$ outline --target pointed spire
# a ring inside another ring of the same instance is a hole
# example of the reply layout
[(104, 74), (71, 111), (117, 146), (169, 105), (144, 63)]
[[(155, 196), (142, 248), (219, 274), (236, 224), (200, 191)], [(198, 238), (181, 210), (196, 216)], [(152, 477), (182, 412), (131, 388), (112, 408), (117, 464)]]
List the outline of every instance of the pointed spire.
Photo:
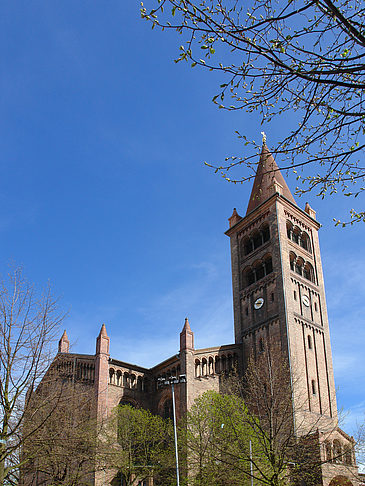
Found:
[(99, 334), (96, 341), (96, 354), (109, 354), (109, 346), (110, 338), (108, 337), (105, 324), (102, 324), (102, 326)]
[(65, 329), (58, 344), (58, 352), (61, 353), (68, 353), (69, 351), (69, 347), (70, 343)]
[(230, 228), (236, 224), (236, 223), (242, 219), (242, 218), (237, 212), (235, 207), (233, 210), (232, 216), (229, 218), (228, 219)]
[(187, 317), (186, 316), (184, 324), (183, 331), (188, 331), (192, 332), (191, 329), (189, 322)]
[(104, 337), (108, 337), (107, 334), (106, 327), (104, 323), (103, 322), (99, 335), (99, 337), (103, 336)]
[(266, 135), (263, 135), (263, 142), (262, 149), (252, 190), (246, 214), (248, 214), (275, 193), (278, 192), (295, 204), (296, 203), (287, 185), (285, 180), (280, 171), (275, 161), (266, 144)]
[(185, 320), (183, 328), (181, 333), (180, 334), (180, 351), (189, 349), (192, 350), (194, 349), (194, 334), (191, 329), (188, 319), (189, 318), (185, 318)]

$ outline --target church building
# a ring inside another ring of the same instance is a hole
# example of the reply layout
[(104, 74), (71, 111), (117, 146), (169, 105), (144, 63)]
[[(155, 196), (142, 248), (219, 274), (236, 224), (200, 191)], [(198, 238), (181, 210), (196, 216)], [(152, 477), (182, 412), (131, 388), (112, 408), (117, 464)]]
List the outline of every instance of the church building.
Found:
[[(127, 403), (149, 409), (154, 413), (170, 418), (172, 409), (171, 388), (158, 388), (158, 380), (165, 377), (185, 375), (187, 381), (176, 386), (177, 418), (181, 417), (191, 406), (196, 398), (207, 390), (220, 390), (220, 376), (234, 368), (243, 375), (249, 356), (259, 353), (270, 340), (276, 342), (285, 350), (289, 365), (299, 370), (299, 389), (305, 396), (306, 410), (298, 405), (299, 398), (294, 394), (293, 413), (303, 429), (298, 431), (299, 435), (322, 419), (321, 423), (333, 428), (330, 436), (318, 429), (318, 450), (323, 462), (321, 469), (322, 486), (359, 485), (352, 439), (338, 427), (336, 398), (326, 301), (318, 233), (320, 226), (314, 211), (307, 202), (303, 210), (298, 206), (264, 140), (246, 213), (243, 217), (234, 208), (226, 234), (230, 239), (232, 275), (235, 343), (202, 349), (195, 349), (193, 327), (186, 318), (180, 336), (180, 347), (171, 357), (149, 369), (123, 361), (121, 357), (109, 355), (110, 338), (104, 323), (96, 340), (96, 355), (77, 354), (69, 352), (69, 340), (65, 331), (59, 343), (59, 352), (55, 360), (60, 370), (71, 370), (74, 378), (95, 389), (99, 417), (106, 417), (118, 404)], [(103, 484), (96, 477), (95, 486)]]

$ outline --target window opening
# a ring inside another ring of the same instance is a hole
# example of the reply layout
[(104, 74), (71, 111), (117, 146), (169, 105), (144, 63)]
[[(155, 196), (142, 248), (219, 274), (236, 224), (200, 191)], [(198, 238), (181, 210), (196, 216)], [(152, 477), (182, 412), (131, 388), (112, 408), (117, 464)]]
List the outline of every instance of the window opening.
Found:
[(261, 279), (273, 271), (272, 258), (268, 257), (262, 262), (256, 262), (253, 269), (249, 268), (243, 271), (242, 276), (242, 283), (243, 287), (246, 287)]
[(250, 239), (246, 239), (244, 245), (244, 254), (247, 255), (253, 251), (253, 247), (252, 242)]
[(263, 239), (261, 233), (258, 233), (257, 235), (256, 233), (253, 239), (253, 243), (254, 249), (255, 249), (259, 248), (262, 244), (263, 243)]
[(272, 272), (273, 270), (272, 260), (271, 257), (266, 260), (265, 261), (265, 273), (266, 275)]
[(264, 243), (270, 240), (270, 231), (269, 226), (265, 226), (267, 227), (264, 227), (262, 231), (263, 241)]
[(307, 338), (308, 344), (308, 348), (311, 349), (312, 349), (312, 340), (310, 335), (308, 335)]
[(259, 265), (255, 268), (256, 274), (256, 280), (258, 280), (262, 279), (265, 275), (265, 267), (263, 265)]
[(302, 266), (300, 262), (297, 262), (295, 265), (295, 272), (300, 275), (302, 275)]
[(172, 401), (171, 399), (167, 399), (164, 404), (163, 414), (163, 418), (166, 419), (173, 419), (173, 406)]
[(264, 345), (263, 340), (264, 339), (260, 338), (259, 343), (259, 350), (261, 354), (264, 350)]
[(259, 230), (255, 230), (254, 233), (244, 239), (241, 244), (242, 251), (245, 256), (249, 254), (261, 246), (266, 242), (270, 240), (270, 229), (268, 225), (263, 226)]

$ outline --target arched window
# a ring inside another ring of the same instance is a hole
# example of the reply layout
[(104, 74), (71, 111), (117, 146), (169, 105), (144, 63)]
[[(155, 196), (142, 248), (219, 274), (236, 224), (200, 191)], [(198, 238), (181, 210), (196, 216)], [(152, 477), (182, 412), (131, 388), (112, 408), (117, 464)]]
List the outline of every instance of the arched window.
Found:
[(123, 385), (124, 387), (129, 388), (130, 384), (129, 375), (126, 371), (123, 376)]
[(310, 239), (307, 233), (306, 232), (302, 232), (300, 242), (300, 246), (306, 250), (306, 251), (311, 252), (311, 248)]
[(299, 228), (295, 226), (292, 232), (292, 238), (291, 238), (294, 243), (299, 244), (300, 237), (300, 233), (301, 233)]
[(115, 370), (111, 368), (109, 371), (109, 382), (110, 384), (114, 384), (115, 378)]
[(143, 380), (143, 391), (145, 392), (149, 392), (150, 390), (150, 384), (148, 378), (145, 377)]
[(212, 357), (209, 357), (209, 373), (210, 375), (214, 374), (214, 362)]
[(173, 404), (171, 399), (167, 399), (164, 403), (163, 410), (163, 418), (165, 419), (169, 419), (173, 420)]
[(206, 358), (203, 358), (202, 361), (202, 376), (206, 376), (208, 374), (207, 371), (207, 362)]
[(339, 440), (335, 439), (333, 442), (333, 458), (334, 462), (339, 463), (341, 463), (343, 459), (342, 456), (342, 448), (341, 444)]
[(266, 256), (264, 260), (265, 274), (266, 275), (270, 274), (273, 270), (272, 260), (271, 256)]
[(130, 374), (130, 386), (131, 388), (135, 388), (136, 386), (136, 377), (133, 373), (131, 376)]
[(263, 243), (263, 240), (262, 235), (259, 231), (255, 231), (252, 236), (253, 241), (253, 245), (254, 249), (256, 249), (260, 247)]
[(138, 391), (142, 391), (142, 377), (140, 376), (138, 376), (137, 381), (137, 389)]
[(198, 378), (201, 376), (201, 366), (200, 361), (201, 360), (197, 359), (195, 361), (195, 377)]
[(263, 240), (263, 244), (264, 243), (270, 240), (270, 229), (268, 225), (266, 224), (261, 227), (261, 231)]
[(311, 349), (312, 349), (312, 339), (310, 335), (308, 335), (307, 338), (308, 344), (308, 348)]
[(264, 223), (260, 228), (255, 230), (253, 233), (248, 236), (244, 237), (241, 241), (240, 246), (241, 255), (245, 256), (249, 254), (261, 246), (266, 242), (270, 240), (270, 229), (268, 224)]
[(256, 281), (259, 280), (265, 276), (265, 268), (264, 264), (260, 261), (258, 262), (256, 262), (254, 267), (255, 279)]
[(350, 447), (348, 446), (347, 445), (344, 449), (344, 461), (346, 465), (352, 465), (352, 451)]
[(303, 270), (304, 260), (300, 257), (296, 259), (295, 266), (295, 272), (300, 275), (304, 274), (303, 273)]
[(289, 221), (287, 221), (286, 225), (287, 231), (287, 235), (289, 239), (292, 239), (293, 224)]
[(293, 271), (295, 271), (295, 266), (296, 258), (297, 258), (295, 254), (296, 253), (290, 252), (289, 256), (290, 258), (290, 269)]
[(122, 374), (120, 370), (118, 370), (116, 374), (116, 385), (118, 386), (122, 386)]
[(310, 263), (306, 262), (303, 269), (303, 275), (304, 277), (312, 282), (314, 282), (314, 271), (312, 266)]
[(252, 269), (251, 268), (247, 268), (243, 273), (243, 286), (246, 287), (250, 285), (255, 282), (255, 275)]
[(253, 251), (253, 244), (252, 240), (248, 237), (247, 237), (243, 239), (241, 245), (241, 251), (243, 255), (247, 255)]
[(216, 356), (215, 359), (215, 372), (217, 375), (220, 371), (220, 360), (219, 356)]
[(242, 275), (242, 284), (243, 288), (247, 287), (257, 281), (269, 274), (273, 271), (272, 260), (271, 255), (266, 255), (262, 261), (260, 259), (253, 264), (253, 268), (249, 267), (243, 270)]

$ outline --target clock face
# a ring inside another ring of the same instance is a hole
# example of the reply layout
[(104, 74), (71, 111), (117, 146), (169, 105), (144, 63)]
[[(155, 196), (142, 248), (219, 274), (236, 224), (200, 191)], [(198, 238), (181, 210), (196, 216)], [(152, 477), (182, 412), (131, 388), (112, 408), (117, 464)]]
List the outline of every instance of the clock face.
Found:
[(254, 307), (257, 311), (259, 309), (263, 306), (264, 302), (264, 299), (261, 297), (257, 299), (256, 300), (254, 303)]
[(309, 307), (310, 303), (308, 296), (304, 295), (302, 297), (302, 301), (305, 306), (308, 307)]

